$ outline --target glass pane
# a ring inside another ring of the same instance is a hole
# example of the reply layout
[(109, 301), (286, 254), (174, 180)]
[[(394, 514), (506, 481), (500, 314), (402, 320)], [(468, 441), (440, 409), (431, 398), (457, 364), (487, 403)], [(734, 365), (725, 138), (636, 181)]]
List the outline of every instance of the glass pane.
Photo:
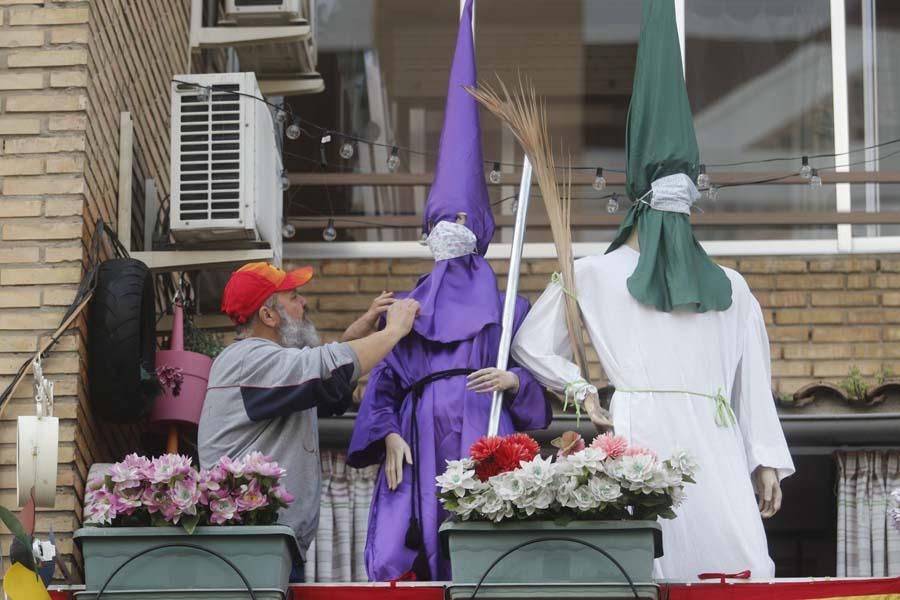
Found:
[[(900, 4), (862, 0), (847, 0), (848, 83), (849, 87), (851, 147), (861, 148), (884, 144), (866, 152), (854, 153), (848, 162), (854, 171), (877, 170), (888, 172), (900, 172), (900, 143), (889, 143), (900, 138), (900, 109), (896, 102), (900, 89)], [(900, 185), (865, 184), (852, 186), (852, 211), (859, 212), (900, 211)], [(854, 225), (853, 236), (900, 236), (900, 225), (874, 225)]]
[[(393, 144), (401, 147), (396, 186), (294, 186), (285, 209), (288, 215), (421, 215), (428, 189), (426, 179), (410, 180), (408, 175), (432, 173), (442, 124), (448, 72), (458, 23), (458, 3), (411, 0), (319, 0), (317, 22), (319, 69), (327, 85), (323, 94), (290, 98), (293, 111), (307, 121), (379, 142), (380, 146), (352, 142), (352, 157), (341, 157), (342, 140), (335, 134), (325, 148), (325, 172), (390, 174), (387, 162)], [(688, 82), (703, 159), (716, 164), (784, 156), (833, 152), (829, 0), (686, 0)], [(553, 137), (570, 152), (573, 164), (591, 172), (600, 165), (609, 172), (623, 169), (625, 126), (637, 50), (641, 5), (636, 0), (557, 0), (549, 11), (545, 0), (494, 0), (476, 4), (476, 42), (480, 80), (516, 82), (520, 73), (531, 80), (547, 106)], [(716, 202), (702, 201), (704, 211), (834, 211), (834, 189), (827, 186), (813, 194), (806, 185), (723, 187)], [(516, 142), (490, 114), (482, 113), (484, 159), (503, 163), (504, 184), (490, 187), (494, 200), (516, 194), (512, 165), (523, 160)], [(307, 125), (300, 139), (285, 141), (286, 166), (292, 172), (321, 172), (320, 131)], [(580, 217), (606, 216), (609, 189), (599, 192), (587, 185), (577, 187), (574, 223), (585, 223)], [(794, 236), (795, 228), (774, 228), (764, 234), (761, 228), (745, 230), (703, 228), (703, 239), (733, 239), (750, 235), (781, 239)], [(710, 172), (788, 173), (799, 169), (799, 160), (781, 163), (711, 167)], [(414, 226), (382, 231), (370, 227), (351, 232), (354, 239), (418, 240), (419, 232)], [(609, 241), (615, 228), (589, 220), (572, 234), (576, 241)], [(796, 237), (833, 237), (833, 228), (796, 229)], [(549, 233), (537, 224), (528, 241), (549, 241)], [(511, 217), (512, 201), (497, 204), (497, 217)], [(495, 241), (510, 241), (511, 227), (500, 226)], [(536, 192), (532, 215), (543, 211)], [(833, 165), (833, 160), (817, 160), (815, 166)], [(306, 230), (294, 240), (317, 236)], [(620, 214), (629, 206), (623, 199)], [(308, 209), (294, 209), (299, 202)]]
[[(730, 171), (790, 173), (799, 171), (800, 160), (715, 166), (778, 157), (794, 157), (834, 152), (829, 0), (686, 0), (686, 77), (702, 157), (715, 181), (715, 172)], [(722, 188), (715, 203), (704, 202), (704, 211), (834, 211), (835, 202), (834, 189), (826, 187), (813, 194), (806, 185), (766, 186)], [(777, 237), (809, 238), (809, 231), (788, 230)], [(812, 167), (833, 166), (833, 159), (811, 159)], [(818, 231), (817, 236), (833, 237), (834, 232)], [(728, 239), (726, 231), (719, 239)]]

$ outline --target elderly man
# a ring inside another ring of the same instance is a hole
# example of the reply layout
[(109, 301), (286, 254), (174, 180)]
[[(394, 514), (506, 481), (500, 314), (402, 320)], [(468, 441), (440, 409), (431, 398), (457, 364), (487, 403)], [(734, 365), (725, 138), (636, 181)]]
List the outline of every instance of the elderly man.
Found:
[[(232, 274), (223, 292), (222, 309), (237, 325), (240, 339), (224, 350), (213, 363), (198, 432), (200, 466), (209, 467), (225, 455), (235, 459), (255, 450), (272, 457), (287, 471), (284, 482), (288, 492), (297, 500), (279, 514), (279, 522), (293, 528), (303, 557), (315, 534), (319, 514), (320, 480), (317, 417), (341, 414), (349, 407), (356, 380), (377, 365), (410, 330), (420, 305), (413, 299), (394, 301), (388, 293), (380, 295), (366, 314), (349, 327), (340, 343), (320, 345), (318, 333), (306, 316), (306, 301), (297, 290), (312, 278), (312, 267), (304, 267), (287, 273), (265, 263), (250, 263)], [(302, 581), (302, 565), (295, 565), (291, 581)], [(375, 331), (375, 323), (383, 313), (387, 323), (381, 331)]]

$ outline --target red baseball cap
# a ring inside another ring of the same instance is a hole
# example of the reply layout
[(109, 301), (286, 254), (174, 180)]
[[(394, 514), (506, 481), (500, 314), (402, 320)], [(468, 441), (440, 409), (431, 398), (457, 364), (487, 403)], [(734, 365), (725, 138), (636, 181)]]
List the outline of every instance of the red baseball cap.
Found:
[(258, 262), (246, 264), (232, 274), (224, 289), (221, 306), (221, 310), (237, 324), (246, 323), (268, 299), (275, 292), (292, 290), (302, 286), (309, 282), (313, 275), (313, 267), (306, 266), (287, 272), (266, 263)]

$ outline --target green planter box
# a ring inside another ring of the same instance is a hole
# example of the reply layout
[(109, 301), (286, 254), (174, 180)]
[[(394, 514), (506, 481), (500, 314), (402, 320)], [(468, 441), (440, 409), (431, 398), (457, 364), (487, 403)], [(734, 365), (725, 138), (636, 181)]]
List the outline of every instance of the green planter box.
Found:
[[(652, 584), (653, 559), (662, 555), (661, 529), (656, 521), (572, 521), (562, 526), (550, 521), (511, 522), (497, 524), (482, 522), (446, 522), (440, 528), (443, 546), (451, 561), (452, 579), (451, 596), (456, 597), (470, 597), (475, 586), (492, 564), (506, 552), (523, 543), (541, 538), (569, 538), (592, 544), (607, 552), (618, 561), (641, 591), (640, 597), (656, 598), (656, 586)], [(516, 550), (496, 564), (486, 578), (478, 597), (508, 598), (519, 597), (567, 597), (634, 598), (621, 571), (604, 555), (579, 543), (555, 539), (535, 543)]]
[[(220, 554), (233, 563), (244, 575), (260, 600), (285, 599), (292, 564), (299, 559), (299, 550), (292, 530), (285, 526), (242, 526), (198, 527), (191, 536), (178, 527), (135, 527), (113, 528), (87, 527), (75, 531), (74, 538), (81, 548), (85, 567), (85, 591), (75, 595), (81, 600), (92, 600), (113, 572), (132, 557), (155, 546), (177, 544), (191, 544)], [(246, 587), (237, 573), (226, 562), (207, 552), (193, 548), (171, 546), (149, 552), (133, 560), (123, 567), (108, 584), (102, 598), (136, 600), (222, 598), (249, 598)]]

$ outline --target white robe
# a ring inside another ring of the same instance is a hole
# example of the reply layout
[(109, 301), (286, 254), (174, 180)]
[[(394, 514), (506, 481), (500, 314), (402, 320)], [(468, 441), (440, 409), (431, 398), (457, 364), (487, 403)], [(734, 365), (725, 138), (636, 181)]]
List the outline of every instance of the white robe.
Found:
[[(701, 572), (735, 573), (749, 568), (754, 579), (774, 577), (774, 565), (768, 554), (766, 538), (749, 474), (760, 465), (776, 468), (780, 479), (795, 471), (772, 398), (769, 345), (761, 308), (740, 273), (725, 268), (733, 288), (733, 305), (726, 311), (666, 313), (638, 303), (627, 290), (626, 281), (637, 265), (639, 253), (625, 245), (610, 254), (580, 259), (575, 264), (576, 293), (589, 337), (613, 386), (619, 390), (675, 390), (714, 395), (719, 391), (729, 399), (739, 426), (720, 427), (715, 422), (715, 400), (681, 393), (638, 393), (617, 390), (610, 403), (615, 430), (632, 444), (649, 447), (663, 458), (679, 447), (688, 450), (699, 465), (695, 484), (686, 486), (687, 497), (674, 520), (662, 520), (664, 556), (656, 561), (654, 576), (658, 579), (694, 581)], [(551, 283), (530, 311), (513, 342), (512, 357), (554, 391), (581, 377), (577, 366), (572, 362), (563, 309), (563, 292), (559, 284)]]

